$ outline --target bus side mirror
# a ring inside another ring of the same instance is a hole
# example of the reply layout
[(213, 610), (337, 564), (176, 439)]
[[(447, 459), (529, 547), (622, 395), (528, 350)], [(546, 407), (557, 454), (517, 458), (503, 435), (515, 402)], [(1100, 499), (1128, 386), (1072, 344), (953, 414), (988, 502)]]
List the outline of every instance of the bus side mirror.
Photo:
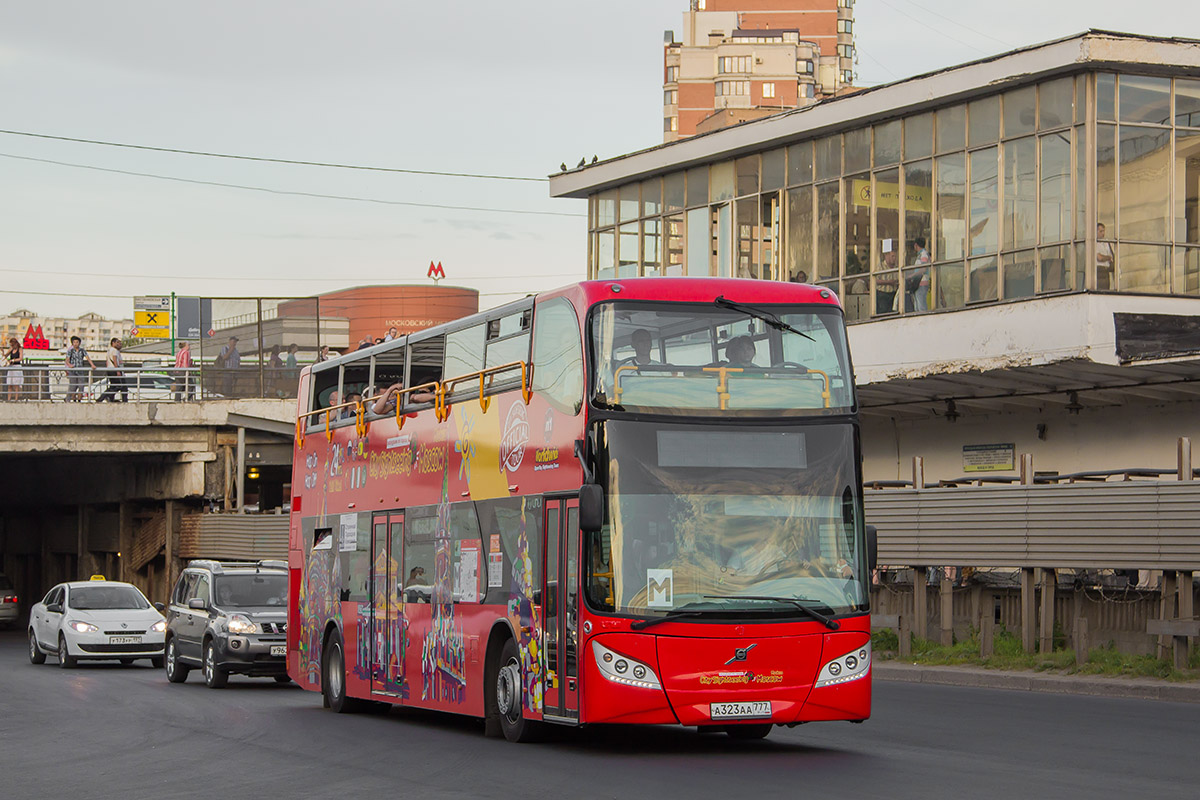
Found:
[(872, 574), (877, 567), (877, 551), (878, 543), (876, 526), (866, 524), (865, 528), (868, 569)]
[(585, 483), (579, 489), (579, 509), (580, 529), (588, 533), (600, 531), (603, 525), (604, 515), (604, 494), (601, 486), (593, 483)]

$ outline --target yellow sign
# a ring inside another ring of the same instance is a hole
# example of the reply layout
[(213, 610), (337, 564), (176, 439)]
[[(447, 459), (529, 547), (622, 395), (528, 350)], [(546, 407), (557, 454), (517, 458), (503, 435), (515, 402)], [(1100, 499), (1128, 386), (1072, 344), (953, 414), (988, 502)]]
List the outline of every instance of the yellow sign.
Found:
[(171, 323), (170, 312), (166, 310), (135, 310), (134, 319), (135, 324), (138, 328), (151, 327), (156, 327), (169, 328)]
[[(908, 186), (905, 191), (905, 210), (932, 213), (931, 187)], [(899, 210), (900, 189), (897, 183), (876, 182), (875, 187), (877, 208)], [(866, 180), (851, 180), (851, 200), (854, 205), (868, 207), (871, 203), (871, 182)]]
[(105, 581), (106, 579), (104, 575), (100, 574), (95, 574), (90, 577), (90, 581)]
[(130, 334), (132, 338), (139, 338), (144, 339), (148, 338), (161, 339), (166, 339), (171, 337), (170, 327), (155, 328), (138, 326), (132, 329)]

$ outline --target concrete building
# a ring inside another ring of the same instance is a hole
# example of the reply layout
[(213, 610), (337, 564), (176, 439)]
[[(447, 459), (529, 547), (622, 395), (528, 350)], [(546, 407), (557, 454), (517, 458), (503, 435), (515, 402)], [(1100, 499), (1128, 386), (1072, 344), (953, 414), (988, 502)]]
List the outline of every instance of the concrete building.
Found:
[(107, 319), (98, 314), (90, 312), (74, 318), (42, 316), (29, 309), (17, 309), (4, 317), (0, 317), (0, 337), (6, 342), (12, 336), (22, 342), (30, 325), (42, 327), (43, 334), (50, 342), (51, 352), (56, 353), (69, 345), (69, 338), (74, 335), (80, 336), (87, 350), (104, 350), (112, 337), (127, 338), (135, 322), (131, 319), (113, 320)]
[(853, 0), (691, 0), (689, 10), (683, 14), (682, 36), (677, 40), (673, 31), (666, 32), (664, 50), (664, 141), (669, 142), (804, 105), (838, 93), (851, 85), (854, 74)]
[(712, 275), (813, 282), (838, 293), (846, 309), (864, 416), (865, 477), (869, 481), (909, 480), (914, 456), (923, 457), (925, 481), (988, 477), (1015, 480), (1024, 454), (1041, 475), (1156, 467), (1175, 475), (1178, 437), (1200, 438), (1200, 119), (1200, 41), (1090, 32), (931, 73), (617, 158), (551, 178), (551, 195), (589, 198), (588, 275), (599, 279), (652, 275)]

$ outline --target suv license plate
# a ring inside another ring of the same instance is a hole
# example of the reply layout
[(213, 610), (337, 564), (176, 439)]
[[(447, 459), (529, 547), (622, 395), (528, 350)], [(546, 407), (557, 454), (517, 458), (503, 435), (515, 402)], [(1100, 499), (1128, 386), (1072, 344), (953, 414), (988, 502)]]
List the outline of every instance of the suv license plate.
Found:
[(286, 645), (272, 645), (270, 648), (270, 656), (286, 656)]
[(109, 644), (117, 645), (138, 644), (142, 642), (142, 636), (114, 636), (109, 638)]
[(710, 718), (715, 719), (750, 719), (769, 718), (772, 713), (770, 701), (755, 701), (753, 702), (736, 702), (710, 703)]

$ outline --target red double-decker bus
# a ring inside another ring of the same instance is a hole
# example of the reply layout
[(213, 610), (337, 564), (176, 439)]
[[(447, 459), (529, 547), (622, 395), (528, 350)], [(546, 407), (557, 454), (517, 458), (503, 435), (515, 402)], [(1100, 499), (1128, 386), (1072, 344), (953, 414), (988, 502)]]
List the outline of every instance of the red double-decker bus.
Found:
[(375, 701), (484, 717), (487, 732), (526, 741), (554, 724), (639, 723), (716, 727), (736, 738), (760, 738), (775, 725), (869, 717), (871, 661), (868, 582), (874, 554), (863, 519), (858, 418), (843, 315), (835, 295), (819, 287), (729, 279), (649, 278), (579, 283), (315, 365), (301, 372), (290, 536), (289, 675), (341, 713)]

